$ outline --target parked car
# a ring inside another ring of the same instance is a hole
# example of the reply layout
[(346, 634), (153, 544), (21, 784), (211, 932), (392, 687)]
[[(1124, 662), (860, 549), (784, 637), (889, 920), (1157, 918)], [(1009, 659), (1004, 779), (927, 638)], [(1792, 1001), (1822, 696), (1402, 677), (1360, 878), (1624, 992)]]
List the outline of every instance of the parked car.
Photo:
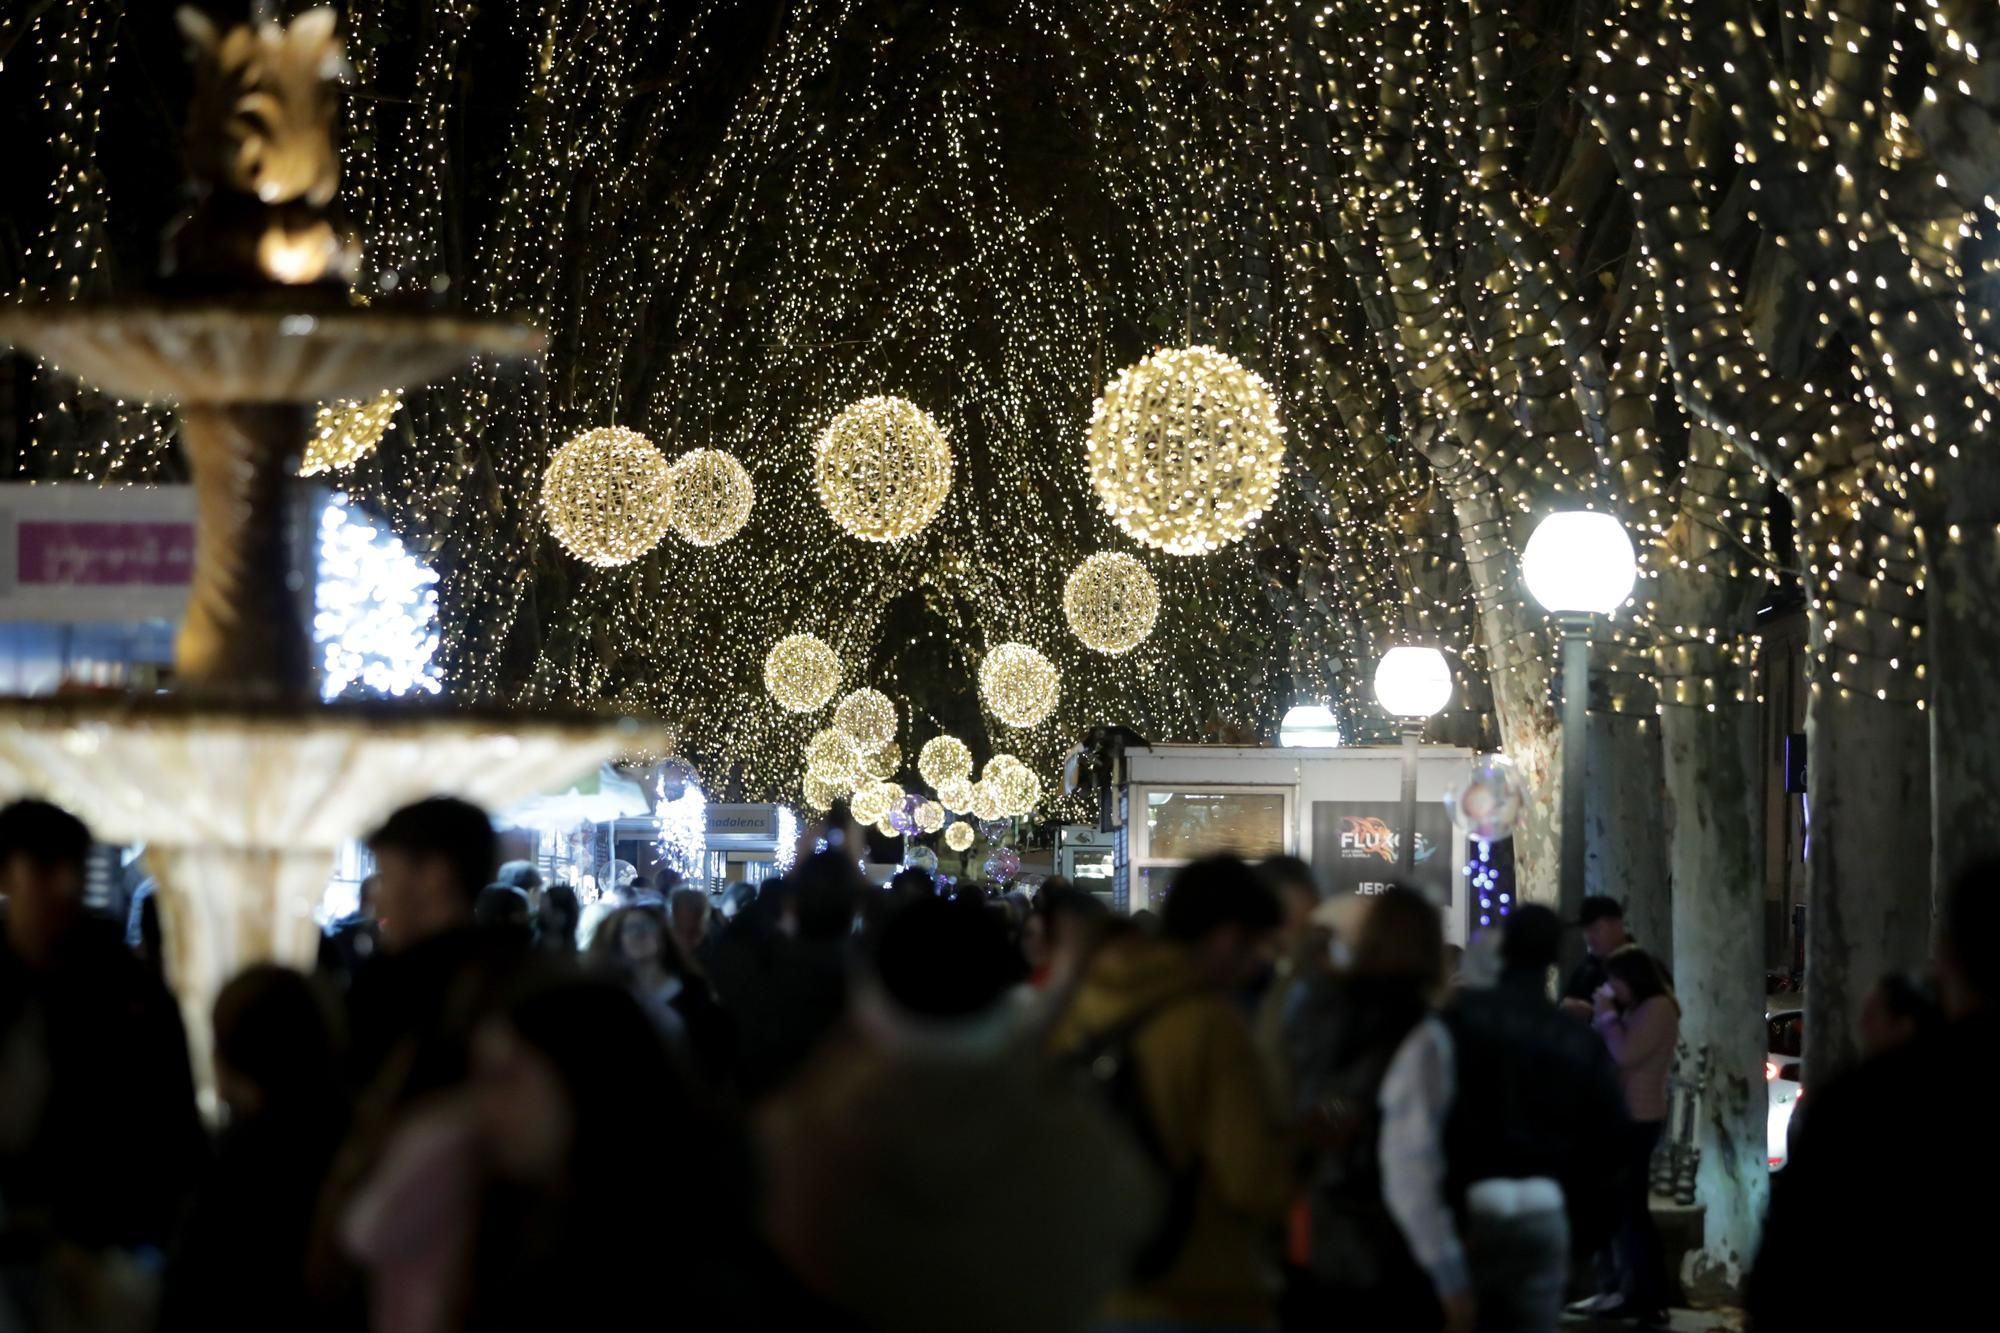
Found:
[(1802, 1096), (1803, 996), (1795, 992), (1767, 996), (1765, 1076), (1768, 1090), (1767, 1141), (1768, 1165), (1773, 1171), (1782, 1169), (1788, 1160), (1790, 1123)]

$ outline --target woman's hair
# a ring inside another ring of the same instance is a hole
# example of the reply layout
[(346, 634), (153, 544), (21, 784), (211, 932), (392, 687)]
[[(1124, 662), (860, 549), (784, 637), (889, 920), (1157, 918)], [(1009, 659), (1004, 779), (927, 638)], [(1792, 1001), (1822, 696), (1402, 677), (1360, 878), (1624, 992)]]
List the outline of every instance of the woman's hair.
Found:
[(332, 1009), (308, 976), (277, 964), (258, 963), (243, 969), (222, 988), (213, 1007), (214, 1050), (219, 1061), (256, 1086), (268, 1103), (312, 1102), (333, 1095), (339, 1044)]
[(615, 909), (600, 922), (592, 935), (589, 951), (590, 961), (620, 973), (629, 966), (620, 946), (623, 923), (636, 916), (651, 920), (658, 929), (661, 937), (659, 963), (668, 974), (687, 980), (701, 976), (701, 970), (689, 960), (672, 930), (667, 909), (661, 902), (648, 901)]
[(1368, 899), (1355, 932), (1350, 972), (1356, 976), (1417, 981), (1427, 989), (1441, 988), (1445, 979), (1445, 958), (1442, 922), (1438, 910), (1421, 891), (1397, 884)]
[(1604, 966), (1609, 977), (1624, 982), (1632, 996), (1632, 1004), (1634, 1008), (1655, 996), (1664, 996), (1679, 1009), (1679, 1004), (1658, 961), (1639, 946), (1629, 944), (1612, 952), (1605, 960)]

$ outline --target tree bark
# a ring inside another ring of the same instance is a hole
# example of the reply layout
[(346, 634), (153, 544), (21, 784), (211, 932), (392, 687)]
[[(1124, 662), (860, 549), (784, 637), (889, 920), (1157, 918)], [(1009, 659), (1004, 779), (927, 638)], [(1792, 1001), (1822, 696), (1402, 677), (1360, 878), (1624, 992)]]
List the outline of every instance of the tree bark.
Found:
[(1733, 702), (1706, 708), (1667, 703), (1661, 716), (1676, 881), (1673, 920), (1676, 989), (1682, 1006), (1681, 1034), (1691, 1057), (1706, 1061), (1707, 1083), (1695, 1132), (1700, 1156), (1696, 1187), (1704, 1212), (1702, 1245), (1689, 1258), (1685, 1281), (1737, 1291), (1755, 1253), (1770, 1186), (1766, 1156), (1768, 1097), (1763, 1071), (1766, 1040), (1761, 1018), (1763, 889), (1755, 708)]
[(1586, 870), (1587, 892), (1617, 898), (1625, 907), (1627, 928), (1645, 948), (1672, 965), (1672, 900), (1668, 869), (1669, 819), (1663, 818), (1662, 749), (1658, 719), (1612, 711), (1592, 711), (1587, 743)]
[(1920, 533), (1926, 576), (1932, 823), (1932, 884), (1935, 912), (1956, 876), (1976, 861), (2000, 855), (2000, 739), (2000, 528), (1970, 523), (1941, 531), (1931, 526)]

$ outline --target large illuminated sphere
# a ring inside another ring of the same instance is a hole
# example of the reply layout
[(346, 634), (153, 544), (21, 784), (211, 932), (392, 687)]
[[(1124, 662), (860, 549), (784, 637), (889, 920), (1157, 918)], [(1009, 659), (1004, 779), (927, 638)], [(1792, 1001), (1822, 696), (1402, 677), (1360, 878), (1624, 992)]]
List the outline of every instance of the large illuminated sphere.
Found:
[(951, 487), (953, 464), (946, 436), (928, 413), (905, 399), (883, 396), (860, 400), (839, 413), (815, 444), (814, 475), (818, 497), (830, 517), (849, 534), (868, 541), (893, 542), (907, 538), (925, 527), (938, 514)]
[(967, 779), (972, 775), (973, 760), (970, 750), (963, 742), (950, 735), (940, 735), (925, 743), (919, 753), (917, 764), (919, 775), (935, 789), (954, 778)]
[(997, 783), (990, 780), (983, 780), (976, 784), (970, 813), (982, 821), (996, 821), (1006, 818), (1010, 812), (1006, 801)]
[(1451, 698), (1453, 682), (1449, 666), (1440, 650), (1431, 646), (1403, 645), (1388, 649), (1379, 661), (1374, 677), (1374, 690), (1378, 703), (1391, 715), (1412, 719), (1430, 717), (1443, 710)]
[(1549, 514), (1537, 525), (1521, 555), (1523, 583), (1545, 610), (1558, 613), (1612, 613), (1629, 598), (1638, 571), (1635, 549), (1623, 525), (1611, 514), (1597, 511), (1563, 511)]
[(944, 807), (936, 801), (923, 801), (914, 810), (914, 821), (918, 830), (924, 833), (933, 833), (944, 827), (946, 815)]
[(807, 771), (802, 783), (803, 798), (815, 811), (827, 811), (837, 801), (847, 798), (852, 790), (851, 783)]
[(755, 492), (749, 473), (735, 457), (719, 450), (699, 449), (684, 455), (672, 464), (670, 522), (677, 535), (697, 546), (714, 546), (734, 536), (745, 526), (751, 513)]
[(1026, 766), (1017, 766), (996, 774), (989, 773), (986, 780), (997, 796), (1006, 815), (1025, 816), (1032, 812), (1041, 795), (1041, 782)]
[(935, 785), (937, 798), (947, 809), (959, 812), (970, 811), (975, 797), (975, 784), (967, 777), (948, 779)]
[(838, 687), (842, 666), (833, 649), (815, 635), (801, 633), (788, 636), (772, 647), (764, 662), (764, 681), (767, 691), (780, 706), (791, 712), (812, 712), (825, 705)]
[(319, 406), (315, 414), (313, 433), (307, 440), (299, 476), (310, 476), (347, 469), (376, 449), (391, 426), (401, 402), (400, 390), (388, 390), (367, 401), (344, 400)]
[(971, 848), (976, 838), (974, 828), (962, 821), (953, 822), (945, 831), (944, 840), (948, 848), (955, 852), (963, 853)]
[(567, 551), (589, 564), (608, 567), (627, 564), (648, 552), (662, 539), (669, 518), (672, 482), (671, 465), (644, 436), (619, 426), (586, 431), (557, 449), (542, 479), (541, 503), (549, 529)]
[(829, 781), (839, 781), (851, 784), (859, 773), (862, 760), (862, 751), (852, 738), (839, 730), (830, 728), (816, 732), (805, 748), (806, 771)]
[(1059, 696), (1059, 675), (1049, 659), (1032, 647), (1017, 643), (1004, 643), (992, 650), (981, 663), (979, 670), (980, 695), (988, 710), (1002, 723), (1015, 727), (1031, 727), (1046, 719), (1055, 709)]
[(886, 780), (893, 778), (901, 765), (902, 755), (900, 748), (894, 741), (865, 753), (862, 763), (862, 770), (875, 780)]
[(850, 812), (857, 823), (872, 824), (885, 819), (898, 798), (891, 790), (891, 783), (872, 783), (854, 791), (850, 804)]
[(878, 750), (893, 740), (897, 729), (897, 716), (893, 702), (879, 691), (865, 687), (853, 691), (843, 697), (835, 709), (833, 717), (835, 727), (852, 738), (866, 751)]
[(1148, 636), (1156, 621), (1160, 605), (1157, 584), (1143, 562), (1123, 552), (1099, 552), (1086, 558), (1069, 576), (1064, 591), (1064, 613), (1073, 632), (1086, 647), (1114, 656), (1130, 651)]
[(1089, 479), (1107, 513), (1124, 531), (1143, 544), (1180, 556), (1202, 555), (1239, 540), (1273, 502), (1283, 467), (1286, 445), (1274, 398), (1262, 379), (1230, 356), (1212, 348), (1197, 346), (1159, 351), (1119, 373), (1097, 402), (1087, 437), (1086, 458)]

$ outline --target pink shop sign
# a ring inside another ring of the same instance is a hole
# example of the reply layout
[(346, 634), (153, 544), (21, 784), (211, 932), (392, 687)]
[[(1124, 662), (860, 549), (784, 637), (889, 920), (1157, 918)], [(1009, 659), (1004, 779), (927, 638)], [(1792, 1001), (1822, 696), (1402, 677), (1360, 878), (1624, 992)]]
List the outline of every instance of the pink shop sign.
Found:
[(0, 484), (0, 620), (62, 624), (177, 620), (185, 607), (196, 549), (193, 497), (186, 486), (105, 487), (67, 482), (63, 484)]
[(196, 544), (193, 526), (187, 523), (48, 520), (21, 519), (17, 524), (16, 579), (20, 590), (50, 591), (60, 588), (178, 588), (189, 584)]

